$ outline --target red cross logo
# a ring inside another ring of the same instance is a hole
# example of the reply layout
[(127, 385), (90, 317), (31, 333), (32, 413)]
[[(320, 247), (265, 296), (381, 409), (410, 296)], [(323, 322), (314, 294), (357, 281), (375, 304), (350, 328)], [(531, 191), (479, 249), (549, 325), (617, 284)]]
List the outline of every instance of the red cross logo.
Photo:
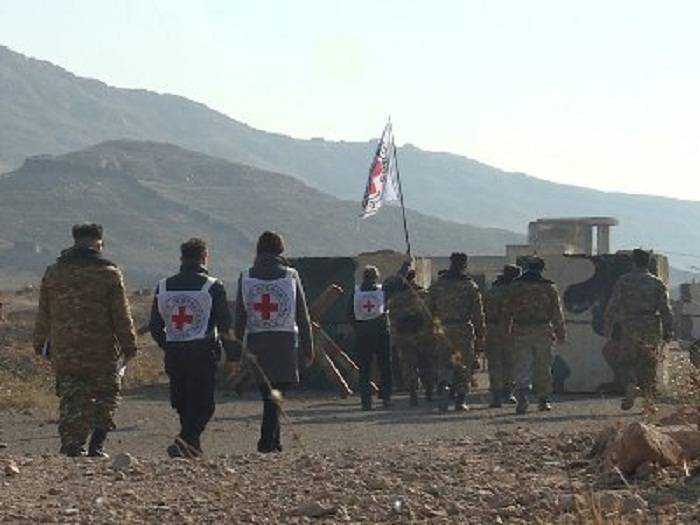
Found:
[(260, 313), (262, 320), (270, 321), (271, 317), (271, 313), (279, 311), (279, 304), (271, 301), (271, 294), (262, 294), (262, 299), (260, 303), (254, 303), (253, 307), (255, 311)]
[(370, 182), (369, 195), (374, 195), (379, 193), (380, 189), (379, 182), (380, 184), (381, 177), (383, 170), (383, 163), (381, 159), (377, 159), (374, 165), (373, 165), (370, 177)]
[(367, 312), (368, 314), (372, 312), (376, 305), (372, 303), (368, 298), (367, 300), (362, 306)]
[(187, 324), (192, 324), (193, 320), (193, 315), (187, 314), (187, 310), (185, 306), (179, 306), (178, 312), (176, 315), (172, 315), (171, 320), (175, 327), (178, 331), (182, 331)]

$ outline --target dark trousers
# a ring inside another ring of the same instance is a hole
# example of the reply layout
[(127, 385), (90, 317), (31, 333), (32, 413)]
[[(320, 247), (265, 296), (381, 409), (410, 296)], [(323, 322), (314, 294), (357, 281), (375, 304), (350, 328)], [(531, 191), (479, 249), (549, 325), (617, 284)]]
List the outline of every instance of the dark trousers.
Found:
[[(262, 452), (267, 452), (275, 450), (281, 450), (281, 429), (280, 424), (281, 410), (278, 402), (272, 399), (272, 393), (268, 385), (264, 384), (259, 386), (260, 391), (263, 403), (263, 413), (260, 434), (260, 438), (258, 442), (258, 450)], [(273, 383), (272, 388), (278, 390), (283, 394), (289, 385), (286, 383)]]
[(216, 364), (212, 351), (186, 350), (166, 350), (165, 363), (165, 370), (170, 380), (170, 396), (171, 404), (178, 413), (181, 427), (180, 437), (194, 447), (201, 450), (200, 437), (215, 411), (215, 378)]
[(375, 356), (380, 370), (380, 379), (381, 383), (379, 391), (379, 396), (381, 399), (390, 400), (392, 392), (392, 363), (389, 333), (378, 333), (356, 335), (356, 341), (355, 354), (359, 371), (360, 392), (364, 401), (371, 397), (371, 390), (370, 385), (372, 364)]

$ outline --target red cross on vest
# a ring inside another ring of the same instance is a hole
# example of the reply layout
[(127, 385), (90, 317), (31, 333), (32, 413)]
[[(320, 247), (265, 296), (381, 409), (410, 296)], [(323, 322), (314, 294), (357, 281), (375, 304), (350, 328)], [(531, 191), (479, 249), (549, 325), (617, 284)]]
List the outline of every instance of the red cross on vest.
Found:
[(372, 312), (376, 305), (373, 303), (368, 299), (367, 300), (362, 306), (367, 312), (368, 314)]
[(253, 307), (255, 311), (260, 313), (262, 320), (271, 320), (271, 313), (279, 311), (279, 304), (271, 301), (271, 294), (263, 294), (262, 299), (260, 303), (254, 303)]
[(187, 314), (187, 310), (185, 306), (179, 306), (178, 312), (176, 315), (172, 315), (171, 320), (177, 330), (181, 331), (186, 324), (192, 324), (193, 316), (189, 314)]

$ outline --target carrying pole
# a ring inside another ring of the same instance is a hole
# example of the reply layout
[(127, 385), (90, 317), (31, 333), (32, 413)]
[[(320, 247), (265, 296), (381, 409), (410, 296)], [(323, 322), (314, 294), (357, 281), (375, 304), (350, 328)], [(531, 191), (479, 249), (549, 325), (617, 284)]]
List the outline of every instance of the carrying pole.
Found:
[(397, 154), (397, 148), (394, 143), (393, 151), (397, 180), (399, 189), (400, 201), (402, 213), (403, 228), (404, 230), (406, 246), (407, 252), (406, 250), (407, 255), (411, 256), (411, 247), (408, 229), (407, 226), (406, 213), (404, 201), (404, 198), (401, 180)]

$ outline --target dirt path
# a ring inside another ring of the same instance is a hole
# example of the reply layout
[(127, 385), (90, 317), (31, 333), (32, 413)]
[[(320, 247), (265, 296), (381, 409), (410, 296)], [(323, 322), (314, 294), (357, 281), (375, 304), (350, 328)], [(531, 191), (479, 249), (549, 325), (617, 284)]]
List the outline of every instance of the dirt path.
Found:
[[(486, 392), (479, 391), (471, 395), (472, 411), (466, 414), (439, 414), (432, 404), (424, 403), (417, 409), (409, 408), (407, 397), (399, 395), (390, 411), (379, 408), (371, 412), (360, 412), (357, 398), (341, 400), (328, 395), (291, 392), (284, 405), (292, 423), (283, 427), (284, 443), (288, 450), (299, 449), (301, 445), (313, 451), (328, 451), (344, 447), (380, 447), (410, 441), (421, 441), (434, 438), (474, 438), (492, 435), (499, 430), (513, 431), (518, 427), (528, 427), (543, 433), (554, 434), (567, 431), (598, 428), (602, 425), (638, 415), (638, 411), (624, 414), (620, 411), (618, 399), (604, 399), (581, 396), (567, 396), (556, 401), (552, 413), (538, 413), (535, 406), (527, 416), (516, 417), (511, 406), (493, 411), (485, 406)], [(111, 453), (128, 452), (145, 457), (159, 457), (178, 430), (176, 417), (168, 402), (166, 386), (154, 386), (126, 393), (117, 415), (118, 429), (110, 436), (109, 449)], [(216, 413), (203, 438), (203, 448), (210, 456), (226, 453), (244, 453), (253, 451), (259, 430), (261, 404), (253, 392), (242, 398), (219, 395)], [(4, 442), (13, 454), (54, 453), (59, 447), (54, 419), (24, 414), (5, 414), (0, 415), (0, 442)], [(301, 444), (292, 439), (292, 430), (299, 435)]]

